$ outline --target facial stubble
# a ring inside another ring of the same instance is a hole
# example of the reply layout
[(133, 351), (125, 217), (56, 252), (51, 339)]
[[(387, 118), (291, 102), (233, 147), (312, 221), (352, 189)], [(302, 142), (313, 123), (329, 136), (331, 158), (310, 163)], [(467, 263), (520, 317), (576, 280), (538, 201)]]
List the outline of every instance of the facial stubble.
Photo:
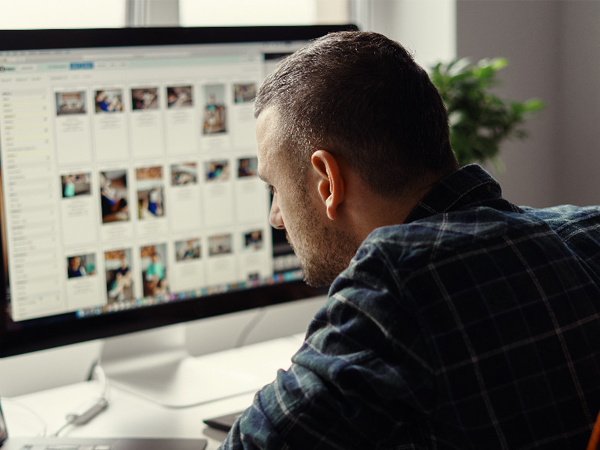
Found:
[(301, 263), (305, 281), (309, 285), (315, 287), (329, 286), (341, 272), (347, 268), (352, 258), (361, 244), (349, 233), (335, 229), (327, 223), (322, 221), (327, 219), (320, 219), (318, 208), (311, 203), (305, 189), (299, 185), (295, 191), (296, 219), (293, 224), (289, 224), (286, 234), (286, 238), (299, 258)]

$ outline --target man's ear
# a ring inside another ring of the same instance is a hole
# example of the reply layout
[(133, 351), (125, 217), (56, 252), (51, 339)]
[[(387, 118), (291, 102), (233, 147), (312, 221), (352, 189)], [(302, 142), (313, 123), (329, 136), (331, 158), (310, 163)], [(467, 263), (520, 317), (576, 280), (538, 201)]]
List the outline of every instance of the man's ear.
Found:
[(313, 168), (317, 174), (318, 192), (321, 199), (325, 205), (328, 218), (332, 220), (336, 219), (338, 206), (342, 203), (345, 197), (345, 188), (343, 179), (338, 162), (332, 154), (324, 150), (317, 150), (312, 154), (311, 161)]

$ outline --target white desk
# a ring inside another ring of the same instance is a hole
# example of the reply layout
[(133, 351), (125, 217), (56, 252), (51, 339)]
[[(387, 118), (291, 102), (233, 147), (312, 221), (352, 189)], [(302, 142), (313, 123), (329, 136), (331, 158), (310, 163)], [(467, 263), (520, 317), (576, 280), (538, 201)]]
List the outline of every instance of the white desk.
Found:
[[(255, 393), (248, 393), (198, 406), (180, 409), (175, 409), (164, 407), (113, 386), (109, 392), (109, 407), (89, 423), (80, 427), (71, 426), (62, 431), (61, 436), (80, 437), (150, 437), (161, 438), (170, 437), (193, 438), (204, 438), (208, 440), (207, 450), (216, 450), (227, 434), (208, 427), (203, 423), (204, 419), (235, 412), (246, 409), (251, 403)], [(47, 435), (51, 435), (65, 423), (65, 415), (88, 399), (101, 395), (101, 387), (99, 381), (93, 380), (19, 396), (12, 399), (4, 399), (2, 404), (10, 436), (33, 436), (41, 434), (44, 426), (31, 411), (35, 411), (45, 423)], [(286, 369), (289, 365), (289, 359), (301, 344), (301, 337), (294, 336), (256, 344), (229, 352), (243, 364), (264, 359), (264, 350), (269, 349), (269, 360), (274, 361), (273, 353), (277, 352), (281, 357), (281, 368)], [(276, 368), (271, 372), (260, 384), (266, 384), (273, 380), (276, 374)]]

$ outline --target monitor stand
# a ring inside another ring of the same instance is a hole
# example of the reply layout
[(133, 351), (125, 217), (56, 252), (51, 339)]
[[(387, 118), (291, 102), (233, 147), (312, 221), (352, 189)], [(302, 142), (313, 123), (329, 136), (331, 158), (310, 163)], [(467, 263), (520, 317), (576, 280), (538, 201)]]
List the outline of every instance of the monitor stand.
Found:
[(159, 329), (106, 339), (102, 353), (101, 363), (111, 387), (116, 387), (164, 406), (174, 408), (185, 408), (256, 391), (273, 380), (279, 368), (287, 369), (290, 365), (290, 358), (300, 346), (302, 341), (298, 336), (291, 336), (270, 341), (196, 357), (190, 355), (186, 348), (186, 336), (185, 325), (180, 324)]

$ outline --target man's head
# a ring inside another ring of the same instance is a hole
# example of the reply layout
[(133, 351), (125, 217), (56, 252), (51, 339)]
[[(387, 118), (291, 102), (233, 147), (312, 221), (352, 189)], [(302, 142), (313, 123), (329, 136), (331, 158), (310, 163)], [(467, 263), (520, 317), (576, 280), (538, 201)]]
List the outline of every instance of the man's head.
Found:
[[(259, 175), (275, 189), (270, 222), (275, 228), (287, 229), (288, 239), (301, 260), (307, 282), (314, 285), (328, 284), (347, 266), (364, 238), (375, 227), (403, 221), (390, 222), (391, 215), (376, 223), (363, 207), (365, 197), (358, 191), (368, 191), (376, 202), (395, 208), (394, 202), (405, 206), (409, 197), (411, 201), (434, 182), (458, 168), (450, 146), (447, 114), (441, 98), (427, 75), (400, 45), (376, 33), (344, 32), (327, 35), (285, 59), (265, 81), (258, 92), (255, 105), (259, 159)], [(361, 227), (362, 222), (368, 223), (369, 227)]]
[(290, 162), (289, 158), (283, 157), (279, 145), (279, 119), (274, 109), (267, 109), (257, 122), (258, 174), (269, 186), (273, 197), (270, 216), (271, 225), (277, 229), (285, 229), (288, 241), (301, 261), (305, 279), (309, 285), (320, 286), (329, 284), (348, 264), (360, 244), (360, 240), (355, 239), (347, 232), (339, 230), (331, 224), (327, 218), (327, 214), (320, 205), (320, 201), (313, 188), (319, 176), (307, 169), (303, 176), (298, 176), (297, 166)]
[(79, 268), (81, 261), (79, 256), (76, 256), (69, 258), (69, 262), (71, 269), (75, 270)]
[(280, 133), (281, 145), (302, 171), (308, 166), (311, 154), (318, 149), (325, 149), (348, 164), (373, 191), (383, 196), (395, 197), (408, 194), (457, 169), (457, 164), (450, 146), (447, 113), (442, 100), (427, 74), (401, 45), (377, 33), (365, 32), (341, 32), (327, 35), (285, 59), (265, 81), (258, 92), (255, 104), (255, 116), (259, 116), (265, 108), (275, 108), (280, 116)]

